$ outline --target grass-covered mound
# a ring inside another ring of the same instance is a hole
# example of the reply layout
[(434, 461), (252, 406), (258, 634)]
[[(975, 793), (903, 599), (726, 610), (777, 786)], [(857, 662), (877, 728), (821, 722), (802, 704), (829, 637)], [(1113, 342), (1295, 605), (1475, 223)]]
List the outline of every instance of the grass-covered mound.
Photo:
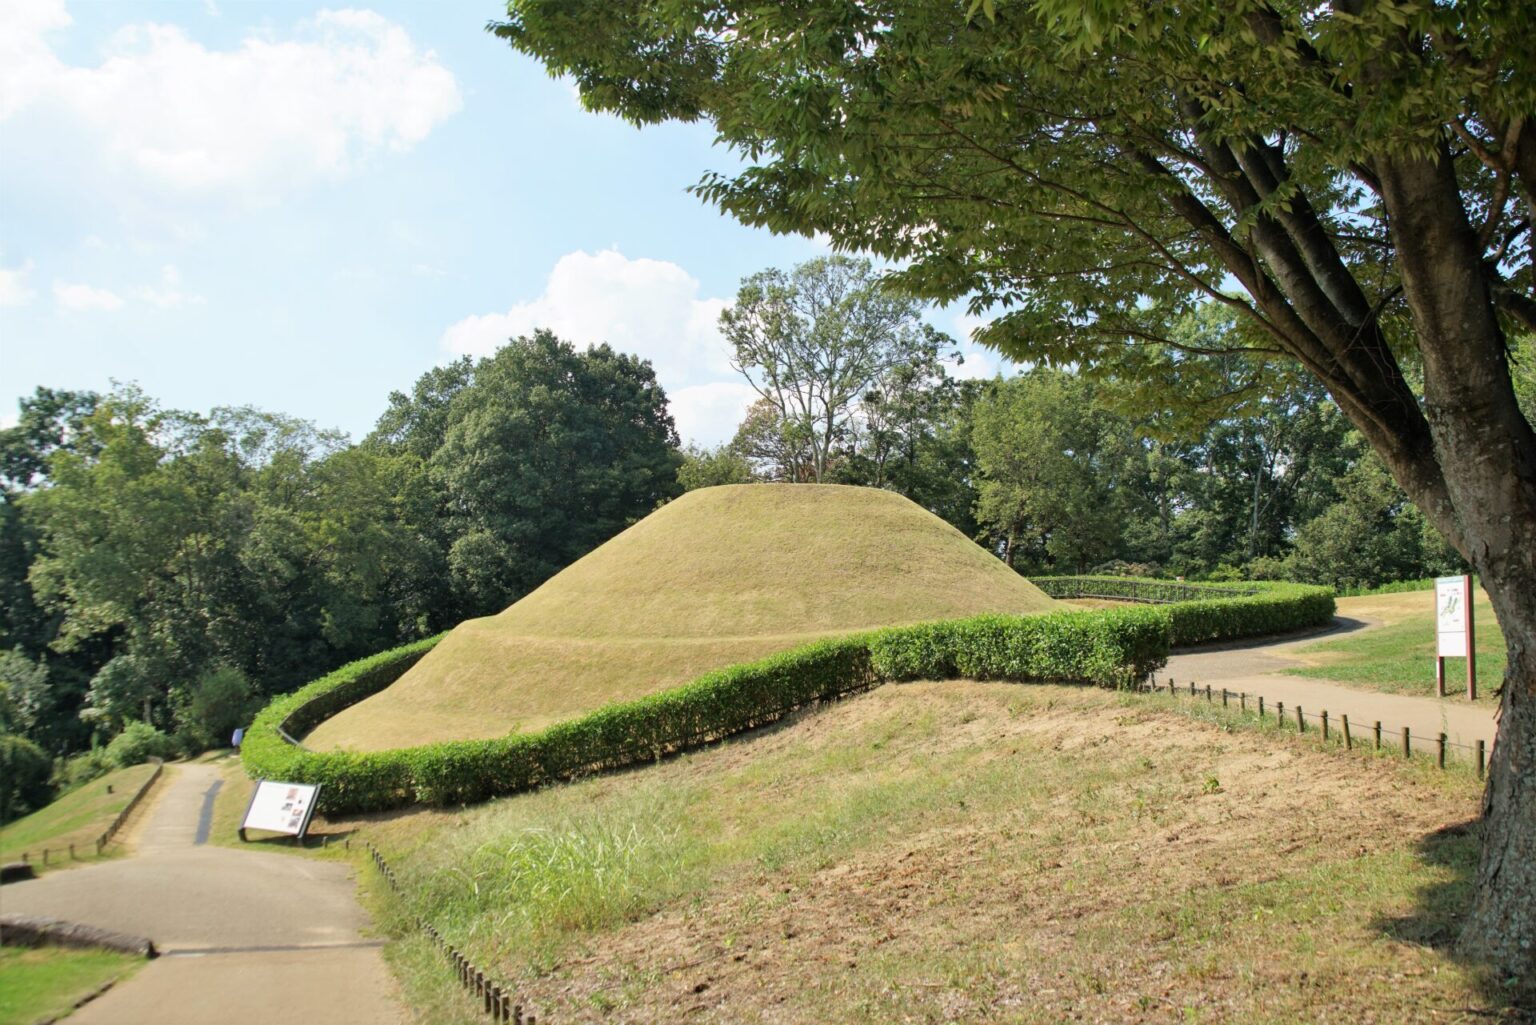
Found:
[(579, 561), (501, 614), (461, 624), (393, 685), (319, 725), (305, 741), (312, 748), (384, 749), (532, 731), (604, 706), (679, 686), (708, 672), (829, 637), (880, 627), (997, 613), (1053, 612), (1059, 605), (949, 525), (903, 497), (880, 490), (837, 486), (750, 485), (702, 489), (671, 503)]

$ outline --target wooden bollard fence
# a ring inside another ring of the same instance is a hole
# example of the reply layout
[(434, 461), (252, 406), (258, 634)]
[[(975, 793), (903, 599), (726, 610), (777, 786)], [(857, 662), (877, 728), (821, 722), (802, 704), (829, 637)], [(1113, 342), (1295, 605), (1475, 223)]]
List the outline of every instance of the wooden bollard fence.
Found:
[(1258, 715), (1262, 723), (1265, 713), (1264, 700), (1265, 700), (1263, 695), (1258, 695)]
[(1247, 697), (1246, 692), (1240, 692), (1239, 696), (1240, 702), (1240, 710), (1246, 713), (1246, 699)]
[(1482, 779), (1485, 773), (1485, 740), (1479, 739), (1476, 743), (1476, 760), (1477, 778)]
[(1352, 737), (1350, 729), (1349, 718), (1347, 714), (1341, 714), (1341, 724), (1346, 750), (1352, 750)]
[(1402, 728), (1402, 752), (1405, 759), (1411, 759), (1411, 746), (1410, 729), (1407, 725)]
[(1327, 743), (1329, 739), (1329, 716), (1327, 710), (1322, 710), (1320, 718), (1321, 724), (1322, 738), (1323, 742)]
[(1382, 723), (1378, 719), (1374, 724), (1374, 748), (1379, 752), (1382, 748)]
[(1277, 725), (1283, 727), (1285, 723), (1285, 707), (1283, 702), (1276, 702), (1276, 710)]
[(1302, 706), (1296, 705), (1296, 717), (1298, 733), (1304, 733), (1306, 729)]
[(1444, 770), (1446, 765), (1447, 742), (1448, 738), (1446, 733), (1442, 732), (1438, 735), (1437, 748), (1437, 764), (1439, 769)]
[(1213, 699), (1212, 696), (1212, 689), (1210, 685), (1206, 685), (1205, 690), (1205, 697), (1208, 703), (1211, 703)]
[(1229, 707), (1229, 693), (1226, 688), (1222, 688), (1221, 695), (1222, 693), (1222, 699), (1223, 707), (1225, 708)]

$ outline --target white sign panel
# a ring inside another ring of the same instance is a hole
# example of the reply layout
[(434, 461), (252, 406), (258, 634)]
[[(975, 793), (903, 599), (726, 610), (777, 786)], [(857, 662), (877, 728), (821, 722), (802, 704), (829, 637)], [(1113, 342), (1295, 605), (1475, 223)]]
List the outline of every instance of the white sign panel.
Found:
[(1463, 576), (1437, 578), (1435, 587), (1436, 603), (1437, 657), (1464, 657), (1468, 654), (1467, 639), (1468, 635), (1467, 620), (1470, 597), (1468, 590), (1468, 578)]
[(319, 789), (318, 785), (264, 781), (260, 782), (248, 808), (241, 828), (252, 828), (302, 836), (308, 825)]

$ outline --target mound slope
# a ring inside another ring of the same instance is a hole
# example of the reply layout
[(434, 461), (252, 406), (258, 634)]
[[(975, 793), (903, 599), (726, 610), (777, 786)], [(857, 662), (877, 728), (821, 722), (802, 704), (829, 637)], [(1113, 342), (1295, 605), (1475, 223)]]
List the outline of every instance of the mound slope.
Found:
[(784, 650), (817, 638), (886, 626), (994, 612), (1025, 614), (1053, 611), (1062, 607), (945, 522), (899, 495), (881, 490), (829, 485), (740, 485), (697, 490), (664, 507), (572, 565), (499, 615), (464, 622), (393, 686), (324, 723), (306, 741), (312, 747), (375, 750), (453, 739), (483, 738), (536, 729), (618, 700), (630, 699), (686, 682), (706, 671)]

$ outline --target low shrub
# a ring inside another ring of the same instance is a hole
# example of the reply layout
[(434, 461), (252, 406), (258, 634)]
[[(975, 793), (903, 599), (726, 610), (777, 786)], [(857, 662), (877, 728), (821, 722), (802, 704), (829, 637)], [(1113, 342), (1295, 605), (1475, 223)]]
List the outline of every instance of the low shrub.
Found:
[(1174, 603), (1163, 607), (1170, 617), (1170, 643), (1175, 647), (1285, 633), (1329, 624), (1335, 614), (1335, 599), (1332, 590), (1325, 587), (1280, 583), (1251, 584), (1257, 593)]
[(125, 768), (143, 763), (152, 758), (172, 758), (176, 753), (174, 740), (151, 725), (143, 722), (129, 722), (119, 735), (113, 738), (105, 748), (105, 756), (114, 768)]
[(23, 737), (7, 733), (0, 733), (0, 824), (4, 824), (43, 807), (52, 799), (53, 789), (50, 783), (52, 760), (37, 744)]
[(1044, 616), (1013, 617), (992, 615), (885, 630), (872, 635), (869, 642), (874, 668), (883, 678), (895, 680), (965, 678), (991, 680), (1081, 682), (1120, 687), (1142, 678), (1167, 660), (1170, 619), (1165, 608), (1142, 608), (1089, 613), (1067, 612)]
[(54, 766), (53, 781), (58, 790), (68, 790), (105, 775), (116, 768), (108, 757), (104, 747), (96, 746), (84, 752), (58, 761)]

